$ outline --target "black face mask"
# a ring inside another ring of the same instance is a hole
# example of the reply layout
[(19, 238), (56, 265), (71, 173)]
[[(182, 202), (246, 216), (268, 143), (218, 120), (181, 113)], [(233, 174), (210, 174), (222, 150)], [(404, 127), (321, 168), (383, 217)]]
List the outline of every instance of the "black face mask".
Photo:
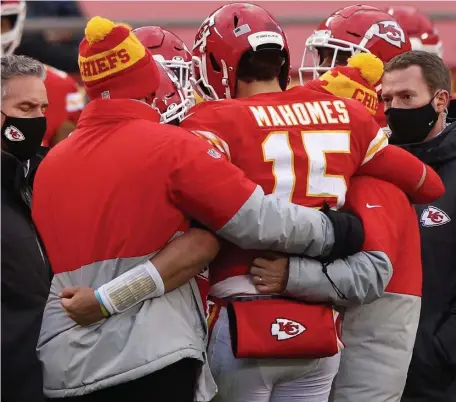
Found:
[(2, 140), (6, 146), (6, 151), (13, 155), (21, 161), (26, 161), (33, 157), (39, 149), (46, 130), (46, 117), (26, 118), (18, 118), (7, 116), (4, 112), (0, 112), (6, 117), (1, 129)]
[(432, 102), (437, 94), (436, 94), (429, 103), (421, 107), (411, 109), (389, 108), (385, 113), (389, 127), (392, 133), (389, 139), (389, 144), (399, 145), (423, 142), (438, 121), (439, 113), (435, 111)]

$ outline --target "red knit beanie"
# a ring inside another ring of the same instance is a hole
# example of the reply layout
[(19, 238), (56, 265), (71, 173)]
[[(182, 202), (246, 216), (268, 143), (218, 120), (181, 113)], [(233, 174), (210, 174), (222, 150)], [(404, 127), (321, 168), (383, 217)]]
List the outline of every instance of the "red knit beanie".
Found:
[(106, 18), (94, 17), (88, 23), (85, 30), (85, 37), (80, 44), (78, 61), (81, 77), (90, 99), (102, 98), (106, 99), (113, 98), (142, 99), (156, 92), (159, 84), (159, 72), (152, 56), (131, 31), (126, 24), (116, 24)]

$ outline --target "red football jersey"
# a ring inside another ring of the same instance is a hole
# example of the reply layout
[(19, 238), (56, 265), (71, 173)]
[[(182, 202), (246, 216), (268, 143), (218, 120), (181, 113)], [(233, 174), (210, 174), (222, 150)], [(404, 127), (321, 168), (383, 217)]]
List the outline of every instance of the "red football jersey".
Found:
[(84, 106), (84, 94), (82, 88), (77, 84), (75, 80), (66, 73), (46, 65), (46, 77), (45, 84), (47, 91), (49, 106), (45, 114), (47, 121), (47, 129), (41, 145), (48, 147), (52, 139), (61, 125), (68, 120), (76, 124), (80, 114)]
[(356, 101), (335, 97), (331, 95), (308, 90), (302, 87), (295, 87), (285, 92), (261, 94), (249, 98), (199, 103), (194, 107), (180, 125), (212, 143), (233, 163), (241, 168), (254, 181), (261, 185), (266, 193), (275, 193), (297, 204), (321, 208), (323, 201), (339, 208), (344, 204), (345, 196), (350, 178), (360, 166), (367, 162), (387, 145), (387, 140), (380, 128), (361, 104)]
[[(397, 147), (388, 146), (387, 139), (384, 133), (362, 104), (355, 100), (345, 99), (299, 87), (295, 87), (284, 92), (260, 94), (249, 98), (199, 103), (193, 108), (180, 125), (212, 144), (232, 162), (243, 170), (248, 177), (260, 185), (266, 193), (274, 193), (297, 204), (319, 208), (325, 200), (330, 206), (338, 208), (344, 205), (346, 192), (351, 178), (355, 173), (365, 172), (387, 180), (397, 180), (399, 185), (407, 184), (406, 189), (413, 193), (420, 185), (427, 170), (419, 160)], [(231, 244), (225, 243), (215, 261), (211, 264), (210, 277), (213, 295), (224, 297), (234, 293), (250, 293), (255, 291), (246, 273), (256, 252), (243, 252)], [(443, 191), (443, 185), (434, 171), (431, 179), (438, 181), (435, 197), (439, 197)], [(411, 171), (405, 172), (405, 166)]]

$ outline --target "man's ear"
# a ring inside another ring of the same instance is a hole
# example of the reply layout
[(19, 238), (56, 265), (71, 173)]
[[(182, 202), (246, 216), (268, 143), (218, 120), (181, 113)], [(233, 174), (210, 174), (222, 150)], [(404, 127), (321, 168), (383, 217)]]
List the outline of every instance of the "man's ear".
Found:
[(436, 96), (434, 102), (435, 107), (437, 112), (440, 113), (444, 112), (448, 107), (450, 97), (449, 93), (445, 90), (441, 90)]

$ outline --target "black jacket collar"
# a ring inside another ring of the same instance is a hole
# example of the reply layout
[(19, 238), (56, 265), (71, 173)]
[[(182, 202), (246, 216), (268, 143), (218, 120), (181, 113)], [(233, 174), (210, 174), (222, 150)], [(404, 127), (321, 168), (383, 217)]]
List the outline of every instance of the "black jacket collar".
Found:
[(19, 190), (27, 181), (26, 176), (27, 165), (25, 164), (28, 162), (22, 162), (18, 160), (15, 156), (2, 150), (1, 153), (1, 172), (2, 188), (13, 189)]
[(433, 139), (427, 142), (404, 145), (403, 148), (412, 153), (423, 162), (434, 167), (445, 163), (456, 158), (456, 121), (446, 127), (443, 132)]

